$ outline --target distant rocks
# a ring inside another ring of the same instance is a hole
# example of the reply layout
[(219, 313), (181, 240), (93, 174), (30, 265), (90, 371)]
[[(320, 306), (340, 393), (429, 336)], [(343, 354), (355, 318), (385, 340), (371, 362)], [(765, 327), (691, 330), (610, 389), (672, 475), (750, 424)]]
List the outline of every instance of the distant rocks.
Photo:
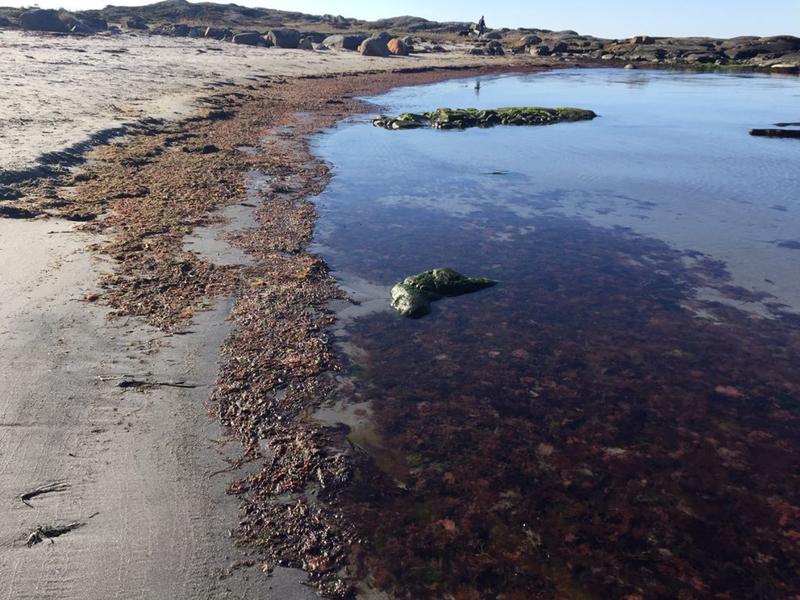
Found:
[(392, 38), (387, 44), (388, 51), (391, 55), (400, 56), (407, 56), (411, 53), (411, 48), (402, 40), (398, 38)]
[(232, 40), (234, 34), (230, 30), (219, 28), (207, 27), (204, 33), (203, 37), (205, 38), (217, 40), (221, 41), (224, 40)]
[(387, 33), (381, 32), (370, 37), (364, 40), (359, 47), (358, 50), (363, 56), (380, 57), (388, 57), (390, 53), (388, 46), (389, 41), (393, 38)]
[(484, 50), (485, 54), (489, 56), (504, 56), (505, 52), (502, 45), (499, 41), (492, 40), (485, 45)]
[(108, 30), (108, 23), (103, 19), (91, 16), (84, 16), (80, 19), (71, 15), (65, 15), (62, 19), (67, 32), (78, 34), (93, 34)]
[(34, 9), (22, 13), (19, 17), (19, 22), (23, 29), (31, 31), (54, 32), (66, 32), (67, 28), (60, 18), (58, 11), (49, 9)]
[(148, 26), (146, 22), (143, 18), (138, 16), (134, 16), (126, 20), (124, 24), (127, 29), (136, 30), (147, 30)]
[(17, 190), (13, 188), (6, 186), (0, 186), (0, 200), (15, 200), (21, 197), (22, 194)]
[(301, 34), (298, 30), (292, 29), (272, 29), (266, 36), (272, 46), (279, 48), (290, 49), (297, 49), (301, 38)]
[(795, 139), (800, 139), (800, 130), (796, 129), (751, 129), (750, 135), (758, 137), (788, 138)]
[(558, 56), (579, 59), (583, 58), (622, 62), (624, 64), (658, 64), (710, 68), (722, 66), (756, 68), (778, 72), (794, 73), (796, 68), (800, 66), (800, 38), (792, 36), (776, 36), (764, 38), (749, 36), (725, 40), (700, 37), (678, 38), (665, 38), (642, 35), (622, 40), (580, 35), (570, 31), (554, 32), (543, 30), (534, 30), (508, 46), (516, 53), (529, 53), (534, 56)]
[(252, 31), (234, 34), (232, 38), (232, 42), (236, 44), (241, 44), (245, 45), (256, 46), (260, 44), (263, 44), (262, 35), (260, 32)]
[(325, 38), (322, 43), (329, 49), (340, 50), (357, 51), (362, 43), (367, 37), (363, 35), (349, 35), (337, 34)]

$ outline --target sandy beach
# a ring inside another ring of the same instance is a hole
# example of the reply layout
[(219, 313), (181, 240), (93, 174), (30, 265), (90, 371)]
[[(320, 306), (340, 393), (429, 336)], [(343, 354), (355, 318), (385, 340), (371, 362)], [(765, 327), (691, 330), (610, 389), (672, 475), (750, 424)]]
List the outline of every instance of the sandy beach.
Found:
[[(354, 187), (338, 192), (362, 199), (336, 235), (376, 244), (362, 251), (372, 269), (391, 278), (388, 237), (396, 235), (411, 267), (423, 242), (455, 234), (475, 255), (474, 272), (510, 265), (511, 272), (485, 280), (499, 297), (529, 271), (513, 302), (492, 307), (490, 294), (440, 299), (429, 320), (404, 320), (390, 310), (387, 286), (362, 278), (364, 298), (333, 272), (315, 234), (325, 218), (324, 198), (344, 177), (313, 146), (340, 122), (376, 111), (362, 99), (400, 88), (455, 80), (459, 100), (497, 100), (492, 83), (475, 84), (483, 75), (529, 74), (533, 86), (550, 76), (631, 75), (624, 85), (643, 90), (634, 72), (614, 69), (637, 48), (657, 46), (652, 38), (600, 42), (569, 32), (547, 32), (568, 51), (540, 57), (545, 40), (526, 42), (503, 56), (471, 55), (475, 47), (445, 32), (446, 50), (379, 59), (348, 51), (282, 49), (138, 32), (126, 25), (125, 31), (84, 36), (0, 32), (0, 397), (0, 599), (313, 599), (626, 597), (730, 598), (729, 589), (767, 590), (759, 598), (777, 598), (795, 586), (799, 513), (795, 504), (798, 316), (776, 301), (766, 318), (702, 296), (704, 284), (741, 303), (776, 300), (733, 285), (723, 260), (624, 228), (609, 210), (592, 220), (565, 216), (536, 193), (551, 173), (538, 173), (518, 192), (525, 210), (542, 212), (534, 226), (493, 230), (504, 217), (497, 206), (473, 225), (427, 217), (400, 198), (396, 214), (425, 220), (422, 237), (403, 237), (410, 221), (370, 218), (382, 190)], [(452, 167), (453, 188), (438, 188), (450, 163), (434, 161), (428, 147), (397, 144), (357, 182), (379, 181), (378, 172), (402, 173), (413, 156), (434, 174), (425, 202), (439, 205), (445, 194), (479, 200), (523, 180), (489, 155), (478, 164)], [(525, 167), (563, 158), (553, 136), (593, 122), (534, 127), (543, 134), (512, 154)], [(639, 172), (637, 161), (616, 163), (592, 152), (584, 137), (573, 137), (576, 160)], [(724, 66), (722, 41), (692, 40), (689, 47), (708, 45), (721, 64), (689, 61), (708, 69)], [(337, 347), (336, 336), (357, 325), (366, 329), (348, 348)], [(445, 132), (456, 160), (468, 132)], [(361, 141), (351, 144), (355, 163), (378, 149)], [(530, 242), (512, 256), (501, 254), (516, 235)], [(364, 122), (364, 129), (396, 138), (410, 132), (381, 131)], [(735, 126), (742, 145), (751, 141), (746, 127)], [(550, 104), (592, 109), (593, 94), (579, 104)], [(563, 188), (575, 185), (567, 163)], [(596, 208), (609, 207), (605, 188)], [(351, 314), (376, 316), (356, 324)]]
[(28, 170), (41, 155), (62, 150), (86, 141), (98, 133), (146, 118), (175, 119), (187, 116), (198, 107), (198, 98), (224, 86), (250, 84), (287, 77), (384, 70), (485, 64), (488, 58), (468, 57), (462, 52), (387, 58), (364, 57), (355, 52), (315, 52), (246, 46), (216, 41), (131, 34), (87, 38), (0, 31), (0, 44), (3, 54), (0, 78), (0, 179), (8, 176), (2, 172)]

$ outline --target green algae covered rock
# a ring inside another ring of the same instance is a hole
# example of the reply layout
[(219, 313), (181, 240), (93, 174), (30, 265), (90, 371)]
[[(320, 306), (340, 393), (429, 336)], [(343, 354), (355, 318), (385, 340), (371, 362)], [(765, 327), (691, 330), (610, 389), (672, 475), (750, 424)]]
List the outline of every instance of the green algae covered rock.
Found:
[(439, 300), (445, 297), (453, 297), (478, 291), (496, 285), (496, 281), (486, 278), (475, 278), (467, 277), (449, 268), (443, 268), (429, 271), (416, 275), (408, 277), (402, 282), (395, 285), (391, 291), (392, 301), (390, 305), (402, 315), (411, 318), (419, 318), (431, 312), (431, 302)]
[(431, 309), (431, 301), (424, 293), (417, 289), (399, 282), (391, 289), (391, 306), (403, 316), (411, 318), (420, 318), (430, 313)]
[(438, 129), (465, 129), (473, 127), (485, 128), (500, 125), (530, 126), (591, 120), (597, 116), (593, 111), (569, 107), (555, 108), (529, 107), (511, 107), (491, 110), (441, 108), (427, 113), (404, 113), (396, 117), (381, 116), (373, 120), (373, 125), (391, 130), (412, 129), (427, 127)]

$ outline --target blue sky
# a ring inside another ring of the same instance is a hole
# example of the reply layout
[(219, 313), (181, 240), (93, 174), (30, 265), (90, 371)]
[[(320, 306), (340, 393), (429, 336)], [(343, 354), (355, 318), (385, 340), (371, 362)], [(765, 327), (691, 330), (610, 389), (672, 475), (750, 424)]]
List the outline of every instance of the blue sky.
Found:
[[(370, 19), (410, 14), (436, 20), (475, 21), (484, 13), (489, 27), (522, 26), (555, 29), (573, 29), (583, 33), (612, 37), (626, 37), (637, 34), (666, 35), (707, 35), (719, 37), (750, 35), (800, 34), (800, 0), (769, 0), (765, 2), (754, 0), (666, 0), (659, 2), (643, 0), (567, 0), (563, 2), (538, 2), (534, 0), (512, 0), (490, 2), (478, 0), (410, 0), (400, 1), (372, 0), (230, 0), (249, 6), (261, 6), (319, 14), (328, 13)], [(41, 7), (64, 7), (69, 9), (100, 8), (110, 0), (38, 0)], [(137, 5), (149, 3), (145, 0), (111, 0), (115, 4)], [(32, 4), (34, 1), (0, 0), (0, 4)]]

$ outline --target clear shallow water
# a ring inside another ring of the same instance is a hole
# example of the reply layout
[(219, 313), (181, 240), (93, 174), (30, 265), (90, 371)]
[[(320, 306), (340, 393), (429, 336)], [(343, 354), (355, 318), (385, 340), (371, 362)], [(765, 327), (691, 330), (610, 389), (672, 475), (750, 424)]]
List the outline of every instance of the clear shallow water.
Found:
[[(800, 143), (749, 137), (748, 129), (797, 119), (800, 79), (589, 70), (484, 79), (478, 96), (472, 80), (399, 90), (375, 100), (390, 114), (449, 106), (571, 105), (594, 110), (602, 116), (592, 122), (533, 128), (496, 128), (492, 130), (387, 132), (364, 122), (349, 123), (317, 139), (317, 152), (333, 164), (336, 177), (320, 199), (317, 250), (361, 304), (342, 308), (337, 335), (351, 369), (337, 409), (324, 412), (324, 421), (346, 423), (373, 461), (344, 498), (344, 507), (362, 527), (368, 548), (360, 566), (372, 585), (402, 597), (513, 598), (705, 597), (780, 598), (800, 591), (797, 573), (800, 490), (799, 362), (800, 252), (791, 248), (800, 237)], [(484, 292), (437, 303), (430, 318), (406, 321), (388, 311), (388, 288), (404, 276), (441, 265), (495, 278), (501, 285)]]
[[(521, 77), (505, 77), (483, 80), (479, 94), (474, 93), (474, 82), (453, 82), (396, 91), (375, 100), (390, 114), (442, 106), (487, 108), (512, 105), (576, 106), (594, 109), (602, 117), (592, 122), (543, 128), (505, 128), (459, 132), (423, 131), (404, 133), (374, 131), (366, 124), (343, 127), (317, 141), (318, 152), (333, 160), (337, 176), (324, 198), (348, 195), (353, 208), (361, 198), (368, 204), (420, 207), (461, 215), (498, 204), (523, 216), (546, 213), (577, 215), (603, 226), (623, 225), (681, 247), (705, 252), (725, 262), (738, 284), (772, 294), (776, 300), (800, 310), (800, 274), (796, 264), (799, 252), (776, 244), (800, 239), (800, 147), (796, 140), (756, 139), (748, 135), (749, 129), (800, 118), (800, 80), (792, 77), (735, 76), (611, 70), (579, 70)], [(322, 200), (324, 233), (330, 205), (332, 223), (342, 204)]]

